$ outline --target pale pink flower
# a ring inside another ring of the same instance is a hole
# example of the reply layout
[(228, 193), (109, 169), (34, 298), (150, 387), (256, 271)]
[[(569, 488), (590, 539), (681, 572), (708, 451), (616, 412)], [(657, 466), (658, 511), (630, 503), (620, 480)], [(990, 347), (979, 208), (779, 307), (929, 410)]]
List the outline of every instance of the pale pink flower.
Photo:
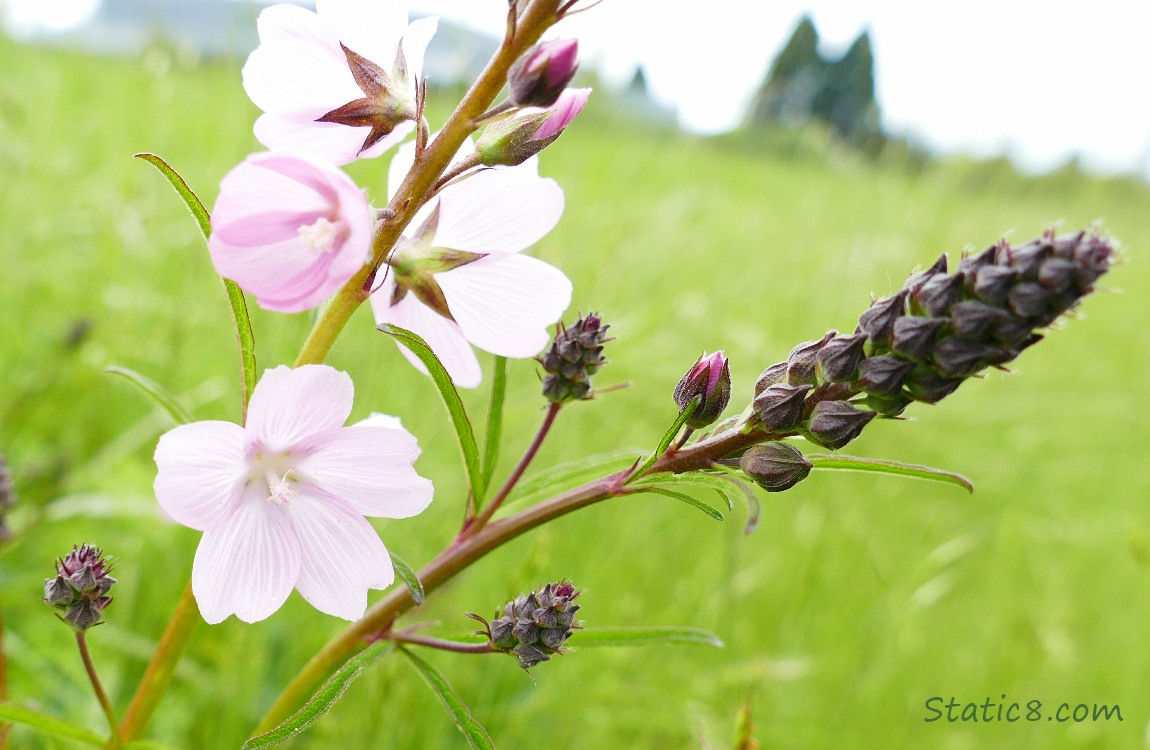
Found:
[(413, 130), (416, 111), (416, 80), (422, 68), (426, 47), (437, 27), (437, 18), (424, 18), (408, 25), (406, 4), (392, 0), (316, 0), (316, 13), (294, 5), (273, 5), (262, 11), (257, 22), (261, 43), (250, 56), (243, 70), (244, 87), (253, 102), (265, 112), (255, 123), (256, 139), (272, 150), (307, 150), (340, 165), (362, 157), (376, 157), (402, 141)]
[(256, 297), (261, 307), (281, 312), (297, 312), (316, 307), (351, 278), (369, 260), (374, 227), (373, 211), (362, 191), (341, 170), (324, 161), (302, 154), (266, 152), (253, 154), (224, 177), (213, 213), (209, 248), (216, 271)]
[(155, 453), (158, 470), (154, 491), (162, 508), (177, 522), (204, 532), (193, 562), (192, 588), (204, 620), (217, 624), (232, 614), (249, 623), (269, 617), (284, 603), (293, 588), (319, 610), (351, 621), (360, 618), (366, 609), (368, 588), (387, 588), (395, 577), (389, 555), (365, 516), (403, 518), (420, 513), (432, 499), (432, 483), (416, 474), (411, 465), (420, 452), (414, 437), (395, 423), (377, 421), (343, 427), (352, 407), (353, 385), (347, 374), (321, 364), (292, 369), (282, 366), (265, 372), (250, 400), (246, 427), (223, 421), (204, 421), (178, 426), (161, 437)]
[[(415, 332), (425, 339), (444, 364), (453, 381), (461, 387), (477, 387), (483, 374), (472, 346), (504, 357), (523, 358), (536, 355), (550, 340), (549, 328), (570, 304), (572, 285), (562, 272), (544, 262), (518, 253), (541, 239), (558, 221), (564, 209), (563, 191), (553, 180), (539, 177), (537, 158), (516, 167), (483, 170), (442, 190), (437, 197), (420, 209), (379, 274), (383, 279), (370, 301), (377, 323), (390, 323)], [(388, 186), (394, 192), (413, 161), (414, 148), (403, 147), (391, 163)], [(421, 371), (427, 372), (420, 361), (401, 345), (401, 352)]]

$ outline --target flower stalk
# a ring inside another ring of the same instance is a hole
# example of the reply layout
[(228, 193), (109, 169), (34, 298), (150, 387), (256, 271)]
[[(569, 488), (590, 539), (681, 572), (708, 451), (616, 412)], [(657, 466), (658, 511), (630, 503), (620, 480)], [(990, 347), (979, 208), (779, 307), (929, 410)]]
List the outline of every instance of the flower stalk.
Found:
[(487, 111), (505, 84), (510, 67), (525, 51), (538, 42), (543, 33), (559, 19), (554, 4), (537, 0), (532, 2), (517, 16), (513, 33), (507, 36), (494, 56), (435, 138), (419, 156), (397, 191), (389, 206), (395, 216), (379, 226), (373, 243), (371, 261), (344, 285), (321, 312), (295, 362), (295, 366), (322, 363), (331, 347), (356, 308), (366, 299), (365, 285), (383, 263), (420, 207), (425, 203), (434, 187), (467, 137), (478, 129), (474, 121)]
[(123, 741), (113, 707), (104, 690), (97, 674), (86, 639), (86, 632), (82, 630), (76, 630), (75, 635), (82, 660), (98, 701), (108, 722), (111, 733), (110, 745), (117, 750), (122, 747)]

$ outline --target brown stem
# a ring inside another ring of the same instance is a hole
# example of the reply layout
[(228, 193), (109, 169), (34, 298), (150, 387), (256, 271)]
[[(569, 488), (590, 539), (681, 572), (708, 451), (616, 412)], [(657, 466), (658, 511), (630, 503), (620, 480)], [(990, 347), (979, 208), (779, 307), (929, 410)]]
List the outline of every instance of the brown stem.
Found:
[(118, 724), (114, 711), (98, 677), (88, 646), (85, 631), (76, 631), (75, 636), (86, 671), (92, 684), (98, 701), (107, 719), (111, 732), (111, 747), (116, 748), (123, 747)]
[(498, 492), (487, 505), (479, 516), (460, 533), (464, 534), (475, 534), (486, 525), (516, 485), (537, 453), (553, 425), (562, 404), (551, 402), (544, 420), (532, 442), (508, 478)]
[(465, 643), (418, 635), (410, 632), (403, 631), (388, 633), (381, 638), (400, 643), (406, 643), (458, 653), (471, 654), (484, 654), (497, 652), (492, 647), (490, 642), (472, 643)]

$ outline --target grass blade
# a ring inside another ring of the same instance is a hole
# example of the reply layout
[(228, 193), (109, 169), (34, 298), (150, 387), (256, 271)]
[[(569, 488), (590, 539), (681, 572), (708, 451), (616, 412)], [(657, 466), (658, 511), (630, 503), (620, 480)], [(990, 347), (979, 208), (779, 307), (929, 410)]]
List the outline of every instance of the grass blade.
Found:
[(411, 594), (412, 599), (417, 606), (421, 605), (424, 599), (425, 593), (421, 583), (418, 578), (414, 570), (402, 559), (393, 553), (389, 552), (394, 567), (397, 574), (404, 582)]
[(108, 740), (83, 727), (77, 726), (58, 718), (16, 705), (7, 703), (0, 703), (0, 719), (13, 723), (21, 724), (32, 727), (50, 735), (72, 739), (98, 747), (104, 746)]
[(379, 330), (395, 339), (415, 354), (426, 367), (432, 378), (449, 413), (464, 460), (470, 492), (477, 502), (484, 486), (484, 482), (477, 445), (473, 428), (457, 390), (442, 363), (423, 339), (415, 333), (399, 327), (385, 323), (378, 326)]
[(191, 417), (170, 392), (154, 380), (142, 374), (131, 369), (117, 366), (109, 366), (105, 371), (122, 377), (135, 386), (156, 405), (165, 410), (177, 425), (187, 424), (193, 421)]
[[(244, 294), (237, 284), (221, 277), (229, 303), (235, 329), (241, 362), (241, 383), (243, 390), (242, 405), (243, 421), (246, 421), (247, 404), (257, 382), (254, 336)], [(210, 216), (202, 203), (179, 174), (159, 156), (149, 153), (140, 153), (135, 156), (153, 165), (170, 183), (196, 221), (206, 243), (211, 233)]]
[(456, 725), (474, 750), (495, 750), (495, 745), (487, 732), (472, 716), (469, 710), (442, 675), (433, 667), (409, 649), (399, 649), (412, 663), (427, 683), (437, 695), (451, 716)]
[(303, 707), (282, 723), (270, 731), (249, 739), (240, 750), (258, 750), (279, 744), (293, 737), (315, 722), (334, 705), (346, 690), (349, 685), (364, 669), (394, 648), (394, 644), (388, 641), (377, 641), (349, 660), (334, 673)]
[(970, 480), (959, 474), (925, 466), (880, 459), (831, 454), (819, 454), (806, 454), (806, 458), (818, 469), (823, 469), (883, 473), (951, 484), (961, 487), (972, 493), (975, 488)]
[(719, 511), (704, 503), (686, 494), (657, 485), (651, 484), (641, 486), (634, 492), (650, 492), (670, 497), (678, 500), (698, 509), (717, 521), (723, 521), (724, 517)]
[(705, 645), (720, 648), (724, 647), (724, 643), (716, 634), (700, 628), (672, 626), (655, 626), (651, 627), (587, 628), (575, 631), (568, 643), (573, 647), (630, 646), (669, 644)]
[[(492, 389), (487, 418), (483, 460), (482, 464), (483, 482), (482, 492), (484, 496), (490, 486), (497, 461), (501, 443), (503, 412), (506, 393), (507, 373), (507, 358), (495, 355), (493, 366)], [(476, 497), (476, 506), (481, 506), (483, 497)]]

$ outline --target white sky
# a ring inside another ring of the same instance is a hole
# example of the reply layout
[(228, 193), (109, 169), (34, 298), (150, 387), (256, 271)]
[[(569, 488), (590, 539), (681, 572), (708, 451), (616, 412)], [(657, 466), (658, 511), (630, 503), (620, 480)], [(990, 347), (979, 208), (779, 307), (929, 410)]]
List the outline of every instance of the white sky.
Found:
[[(803, 12), (811, 13), (825, 52), (842, 52), (864, 28), (869, 28), (876, 60), (876, 86), (885, 126), (893, 132), (912, 133), (932, 146), (988, 154), (1006, 152), (1027, 167), (1050, 168), (1078, 151), (1088, 167), (1109, 171), (1140, 171), (1150, 176), (1150, 2), (1143, 0), (1040, 1), (1034, 0), (970, 0), (947, 3), (900, 0), (607, 0), (559, 25), (557, 35), (579, 37), (584, 62), (600, 69), (608, 82), (625, 83), (639, 62), (644, 65), (652, 95), (679, 108), (681, 125), (697, 132), (713, 132), (736, 125), (775, 53), (782, 47)], [(499, 0), (413, 0), (416, 7), (445, 16), (461, 16), (494, 32), (502, 28), (505, 5)]]
[[(605, 0), (600, 4), (561, 23), (554, 35), (579, 37), (584, 65), (599, 69), (608, 84), (623, 85), (641, 62), (654, 97), (679, 109), (681, 125), (697, 132), (716, 132), (736, 125), (769, 64), (805, 11), (812, 15), (825, 51), (839, 53), (865, 28), (869, 28), (876, 59), (877, 94), (887, 130), (912, 134), (932, 147), (986, 155), (1005, 152), (1027, 167), (1046, 169), (1079, 152), (1087, 167), (1104, 171), (1139, 171), (1150, 177), (1150, 0), (1104, 0), (1052, 2), (1033, 0), (967, 0), (961, 4), (898, 0)], [(9, 23), (65, 26), (89, 14), (99, 0), (0, 0)], [(497, 34), (503, 29), (506, 0), (411, 0), (413, 8), (460, 19)]]

